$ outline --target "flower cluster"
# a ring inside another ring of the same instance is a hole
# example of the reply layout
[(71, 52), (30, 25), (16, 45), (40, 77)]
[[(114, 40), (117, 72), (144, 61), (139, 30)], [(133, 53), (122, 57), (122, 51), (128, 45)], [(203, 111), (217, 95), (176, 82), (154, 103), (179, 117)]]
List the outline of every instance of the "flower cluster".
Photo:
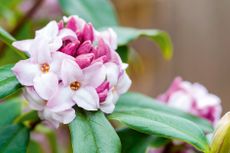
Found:
[[(161, 102), (173, 107), (180, 109), (184, 111), (203, 118), (208, 120), (215, 126), (218, 120), (220, 119), (222, 108), (220, 102), (221, 104), (220, 98), (215, 95), (208, 93), (208, 90), (202, 85), (198, 83), (193, 84), (187, 81), (183, 81), (180, 77), (177, 77), (173, 82), (167, 91), (159, 96), (158, 97), (157, 99)], [(176, 148), (177, 148), (177, 152), (180, 153), (195, 153), (194, 148), (190, 145), (183, 143), (175, 141), (169, 146), (172, 150)], [(166, 148), (153, 148), (149, 150), (149, 153), (163, 153), (165, 149)]]
[(69, 124), (75, 117), (75, 111), (72, 107), (76, 105), (86, 110), (93, 111), (100, 110), (106, 113), (110, 113), (114, 110), (115, 104), (119, 96), (124, 93), (129, 89), (131, 82), (125, 70), (127, 68), (127, 64), (123, 63), (116, 52), (117, 44), (117, 37), (115, 32), (111, 29), (100, 32), (95, 30), (93, 26), (77, 16), (70, 16), (69, 18), (65, 17), (60, 22), (52, 21), (48, 23), (45, 27), (37, 31), (34, 39), (13, 42), (13, 46), (22, 51), (26, 52), (30, 58), (25, 60), (19, 61), (12, 69), (20, 83), (25, 86), (24, 95), (29, 102), (31, 108), (37, 110), (39, 113), (40, 118), (57, 127), (60, 123)]
[(203, 118), (209, 120), (214, 126), (220, 117), (222, 109), (221, 104), (220, 105), (221, 101), (216, 95), (208, 93), (208, 90), (202, 85), (198, 83), (193, 84), (187, 81), (183, 81), (180, 77), (177, 77), (166, 92), (158, 97), (158, 100), (165, 103), (170, 106), (180, 109), (181, 109), (192, 114)]

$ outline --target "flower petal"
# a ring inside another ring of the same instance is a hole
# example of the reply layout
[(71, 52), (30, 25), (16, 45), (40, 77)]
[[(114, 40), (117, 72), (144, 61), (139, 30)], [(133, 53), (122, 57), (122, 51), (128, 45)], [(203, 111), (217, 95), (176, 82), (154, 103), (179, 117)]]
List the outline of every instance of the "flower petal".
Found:
[(34, 87), (39, 96), (44, 99), (47, 100), (53, 96), (53, 94), (55, 94), (58, 87), (58, 80), (57, 76), (53, 73), (49, 72), (51, 73), (42, 74), (42, 75), (35, 78), (34, 81)]
[(47, 44), (49, 44), (49, 48), (51, 52), (54, 52), (61, 48), (62, 44), (62, 39), (58, 37), (55, 38), (51, 41)]
[(75, 92), (74, 97), (73, 95), (73, 99), (79, 107), (84, 108), (86, 110), (97, 110), (99, 107), (99, 98), (95, 89), (91, 87), (85, 87), (83, 88), (83, 87), (81, 88)]
[(96, 62), (98, 63), (95, 63), (84, 69), (83, 68), (84, 78), (84, 85), (88, 85), (93, 87), (95, 88), (97, 87), (105, 81), (106, 73), (105, 68), (102, 63)]
[(54, 128), (58, 128), (60, 123), (60, 122), (54, 119), (53, 120), (53, 116), (54, 112), (53, 112), (49, 109), (45, 109), (43, 110), (38, 112), (38, 115), (41, 120), (45, 120), (43, 122), (47, 125), (52, 127)]
[(55, 94), (49, 99), (47, 103), (47, 107), (52, 108), (52, 110), (57, 111), (55, 112), (59, 111), (63, 111), (69, 109), (74, 105), (75, 105), (74, 100), (73, 102), (72, 98), (74, 91), (69, 88), (71, 87), (66, 87), (59, 85), (59, 87)]
[(75, 110), (73, 108), (60, 112), (55, 113), (53, 116), (54, 119), (64, 124), (68, 124), (68, 123), (72, 122), (76, 115), (75, 114)]
[(38, 64), (34, 64), (28, 59), (26, 60), (22, 60), (17, 63), (16, 64), (12, 69), (12, 70), (21, 84), (26, 86), (30, 86), (33, 85), (33, 80), (35, 77), (36, 76), (40, 74), (41, 72), (39, 68)]
[(117, 50), (117, 36), (113, 29), (111, 28), (107, 29), (109, 30), (103, 31), (100, 33), (105, 42), (111, 47), (111, 49), (115, 50), (116, 48)]
[(41, 29), (36, 31), (36, 37), (44, 37), (50, 39), (48, 40), (52, 39), (57, 36), (58, 32), (58, 25), (56, 21), (52, 21), (48, 23), (45, 27)]
[(23, 90), (23, 94), (26, 100), (28, 100), (29, 104), (32, 109), (40, 111), (43, 110), (44, 107), (46, 103), (45, 102), (36, 92), (33, 87), (27, 87)]
[(18, 49), (22, 51), (24, 51), (30, 53), (30, 48), (33, 41), (33, 39), (27, 39), (29, 40), (16, 41), (12, 43), (13, 46)]
[(100, 106), (100, 110), (104, 112), (105, 113), (112, 113), (115, 107), (115, 104), (113, 102), (113, 94), (111, 93), (109, 94), (108, 95), (105, 102), (101, 103)]
[(30, 49), (31, 53), (31, 57), (35, 62), (40, 64), (49, 63), (51, 60), (51, 53), (47, 40), (43, 38), (35, 38), (32, 44)]
[(124, 72), (120, 78), (119, 77), (118, 83), (116, 87), (117, 92), (119, 93), (117, 94), (122, 94), (126, 92), (127, 92), (130, 87), (132, 83), (132, 82), (126, 72)]
[(68, 59), (69, 60), (74, 60), (72, 61), (76, 60), (71, 56), (68, 55), (61, 52), (55, 52), (51, 54), (52, 58), (52, 62), (50, 64), (50, 71), (54, 72), (59, 76), (60, 76), (61, 66), (64, 60)]
[(69, 60), (64, 60), (61, 67), (61, 78), (63, 82), (63, 83), (65, 86), (69, 85), (73, 82), (76, 81), (81, 82), (83, 79), (83, 73), (81, 69), (75, 61)]
[(108, 82), (112, 85), (116, 85), (118, 81), (119, 73), (119, 69), (118, 65), (117, 65), (114, 63), (110, 62), (105, 64), (106, 72), (106, 77)]
[(58, 35), (59, 38), (64, 41), (65, 40), (75, 41), (77, 38), (77, 36), (72, 30), (65, 28), (61, 30), (60, 31)]

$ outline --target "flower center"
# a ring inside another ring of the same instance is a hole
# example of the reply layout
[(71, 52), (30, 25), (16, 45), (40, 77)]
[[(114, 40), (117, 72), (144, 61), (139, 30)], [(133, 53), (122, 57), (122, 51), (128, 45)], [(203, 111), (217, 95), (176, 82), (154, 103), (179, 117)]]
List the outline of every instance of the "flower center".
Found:
[(75, 81), (76, 82), (72, 82), (70, 85), (70, 88), (75, 91), (79, 89), (81, 85), (79, 82)]
[(43, 73), (45, 73), (49, 72), (50, 68), (49, 64), (45, 63), (43, 64), (42, 64), (40, 68)]

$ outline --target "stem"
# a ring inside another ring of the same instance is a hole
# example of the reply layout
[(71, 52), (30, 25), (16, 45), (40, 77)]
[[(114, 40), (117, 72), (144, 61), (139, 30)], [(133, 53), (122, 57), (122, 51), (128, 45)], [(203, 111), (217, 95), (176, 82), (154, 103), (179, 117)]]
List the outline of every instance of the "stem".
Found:
[(30, 123), (30, 129), (31, 131), (35, 129), (36, 126), (40, 123), (41, 123), (41, 120), (39, 119), (35, 121)]

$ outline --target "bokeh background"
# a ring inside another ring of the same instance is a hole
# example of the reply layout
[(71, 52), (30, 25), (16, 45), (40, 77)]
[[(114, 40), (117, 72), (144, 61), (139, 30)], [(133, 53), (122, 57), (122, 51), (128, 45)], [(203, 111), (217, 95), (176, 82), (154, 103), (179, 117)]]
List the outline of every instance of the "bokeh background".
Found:
[[(203, 84), (208, 88), (210, 92), (214, 93), (222, 99), (224, 111), (230, 110), (230, 93), (230, 71), (229, 67), (230, 63), (230, 54), (229, 50), (230, 46), (230, 21), (229, 17), (230, 9), (230, 0), (224, 0), (220, 1), (216, 0), (112, 0), (117, 11), (119, 20), (121, 25), (142, 28), (156, 28), (167, 31), (171, 36), (174, 46), (174, 57), (170, 62), (163, 59), (158, 47), (145, 39), (141, 39), (132, 43), (133, 46), (137, 51), (142, 60), (142, 68), (138, 67), (132, 75), (133, 83), (132, 90), (139, 91), (151, 96), (156, 96), (167, 89), (173, 79), (177, 76), (181, 76), (186, 80), (193, 82), (199, 82)], [(19, 39), (28, 38), (32, 37), (33, 30), (43, 26), (49, 19), (60, 19), (63, 14), (60, 9), (56, 0), (0, 0), (0, 25), (4, 27)], [(18, 59), (3, 51), (4, 46), (0, 45), (0, 56)], [(1, 57), (0, 64), (6, 62), (3, 60), (11, 60)], [(26, 24), (19, 25), (25, 19)], [(6, 3), (10, 7), (5, 7)], [(20, 5), (16, 4), (20, 1)]]
[(186, 80), (194, 82), (199, 82), (205, 85), (209, 90), (222, 98), (223, 108), (225, 112), (230, 110), (230, 79), (230, 71), (229, 67), (230, 63), (229, 56), (230, 58), (230, 20), (229, 16), (230, 10), (230, 0), (224, 0), (220, 1), (216, 0), (124, 0), (113, 0), (118, 11), (119, 18), (122, 25), (138, 27), (139, 28), (158, 28), (167, 31), (171, 36), (174, 46), (174, 56), (172, 60), (168, 62), (162, 59), (159, 49), (149, 42), (144, 40), (139, 41), (133, 44), (144, 61), (144, 73), (135, 77), (134, 89), (145, 93), (149, 95), (155, 96), (164, 91), (165, 91), (175, 76), (181, 76)]

